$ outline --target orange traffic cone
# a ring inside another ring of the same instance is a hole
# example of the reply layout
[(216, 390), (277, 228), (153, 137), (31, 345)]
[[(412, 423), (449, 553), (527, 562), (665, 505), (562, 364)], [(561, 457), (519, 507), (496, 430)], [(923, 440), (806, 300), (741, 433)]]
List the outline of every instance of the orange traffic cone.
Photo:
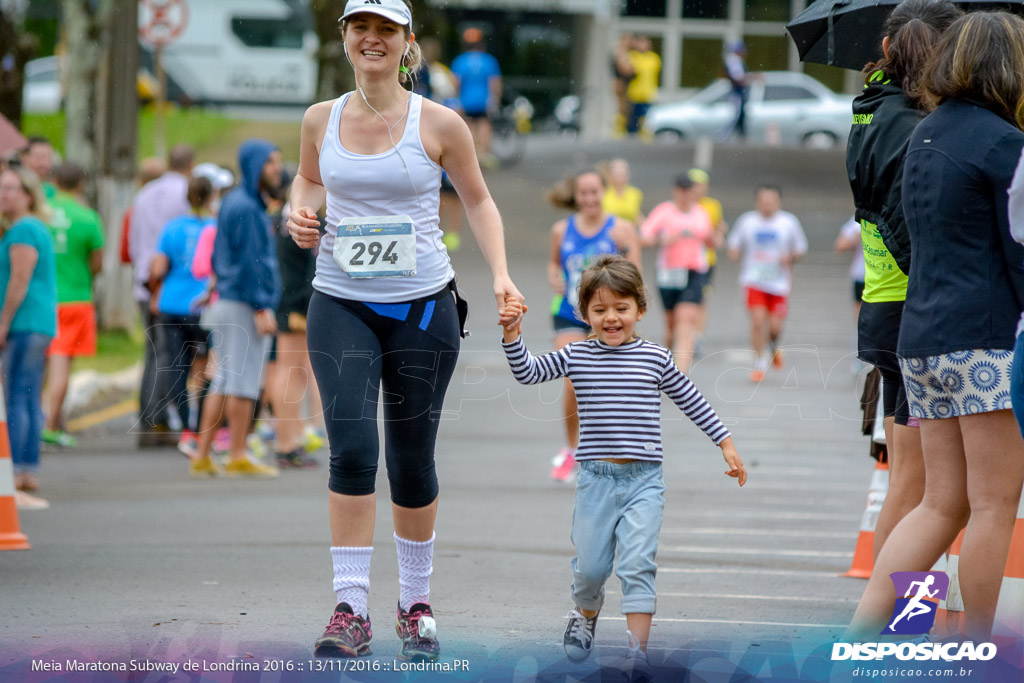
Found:
[(30, 545), (27, 538), (20, 530), (17, 507), (15, 500), (15, 488), (8, 432), (6, 422), (6, 411), (3, 399), (2, 392), (0, 392), (0, 550), (12, 550), (29, 549)]
[(1019, 506), (997, 605), (992, 634), (1019, 639), (1024, 638), (1024, 495)]
[(875, 527), (888, 487), (888, 466), (885, 462), (879, 461), (875, 468), (867, 499), (866, 509), (863, 515), (859, 534), (851, 567), (843, 576), (855, 578), (869, 578), (873, 568), (873, 551)]

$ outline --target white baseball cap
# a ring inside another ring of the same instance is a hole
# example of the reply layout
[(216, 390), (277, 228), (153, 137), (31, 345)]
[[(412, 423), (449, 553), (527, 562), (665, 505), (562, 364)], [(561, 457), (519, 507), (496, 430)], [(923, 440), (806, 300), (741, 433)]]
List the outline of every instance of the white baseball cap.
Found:
[(339, 21), (345, 20), (351, 15), (364, 12), (380, 15), (400, 25), (411, 26), (412, 15), (410, 9), (403, 0), (348, 0), (344, 12)]
[(215, 190), (221, 190), (229, 188), (234, 185), (234, 176), (230, 171), (213, 163), (207, 162), (198, 165), (193, 169), (192, 174), (195, 177), (204, 177), (208, 179)]

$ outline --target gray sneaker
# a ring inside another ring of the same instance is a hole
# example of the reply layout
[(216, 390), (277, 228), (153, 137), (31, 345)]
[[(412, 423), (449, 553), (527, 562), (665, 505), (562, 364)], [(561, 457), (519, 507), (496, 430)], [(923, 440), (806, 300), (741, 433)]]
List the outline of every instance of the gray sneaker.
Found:
[(598, 615), (587, 617), (582, 614), (577, 607), (568, 614), (569, 623), (563, 637), (563, 644), (567, 657), (574, 662), (582, 662), (591, 654)]
[(645, 683), (652, 680), (654, 674), (648, 660), (646, 652), (640, 648), (640, 641), (627, 629), (628, 649), (623, 668), (629, 681), (640, 683)]

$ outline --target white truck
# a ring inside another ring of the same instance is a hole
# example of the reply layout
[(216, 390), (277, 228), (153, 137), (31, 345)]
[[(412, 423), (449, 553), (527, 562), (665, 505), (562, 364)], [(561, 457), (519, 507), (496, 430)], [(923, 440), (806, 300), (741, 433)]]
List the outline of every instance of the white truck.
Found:
[[(163, 49), (163, 64), (169, 79), (169, 99), (204, 104), (277, 104), (306, 105), (313, 102), (316, 90), (318, 40), (313, 30), (306, 3), (295, 0), (177, 0), (187, 6), (187, 22), (183, 31)], [(145, 67), (153, 71), (152, 50), (143, 40)], [(140, 28), (153, 16), (140, 5)]]
[[(306, 106), (314, 101), (316, 91), (318, 38), (312, 29), (307, 2), (303, 0), (155, 0), (150, 4), (175, 7), (166, 14), (173, 23), (185, 17), (184, 28), (163, 50), (163, 63), (168, 79), (168, 99), (181, 103), (208, 105), (279, 105)], [(26, 82), (24, 90), (24, 111), (29, 112), (53, 112), (62, 108), (64, 88), (60, 57), (52, 56), (33, 60), (26, 65)], [(153, 48), (143, 37), (140, 41), (139, 95), (144, 101), (154, 98), (156, 85)], [(140, 0), (140, 32), (154, 17), (145, 0)]]

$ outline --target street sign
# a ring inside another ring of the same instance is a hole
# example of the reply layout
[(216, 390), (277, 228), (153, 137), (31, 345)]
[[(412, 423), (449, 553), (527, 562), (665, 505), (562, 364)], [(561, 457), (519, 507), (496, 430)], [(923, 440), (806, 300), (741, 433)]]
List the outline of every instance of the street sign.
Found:
[(162, 47), (168, 45), (181, 35), (188, 23), (189, 12), (187, 0), (139, 0), (139, 35), (142, 40), (153, 47)]

